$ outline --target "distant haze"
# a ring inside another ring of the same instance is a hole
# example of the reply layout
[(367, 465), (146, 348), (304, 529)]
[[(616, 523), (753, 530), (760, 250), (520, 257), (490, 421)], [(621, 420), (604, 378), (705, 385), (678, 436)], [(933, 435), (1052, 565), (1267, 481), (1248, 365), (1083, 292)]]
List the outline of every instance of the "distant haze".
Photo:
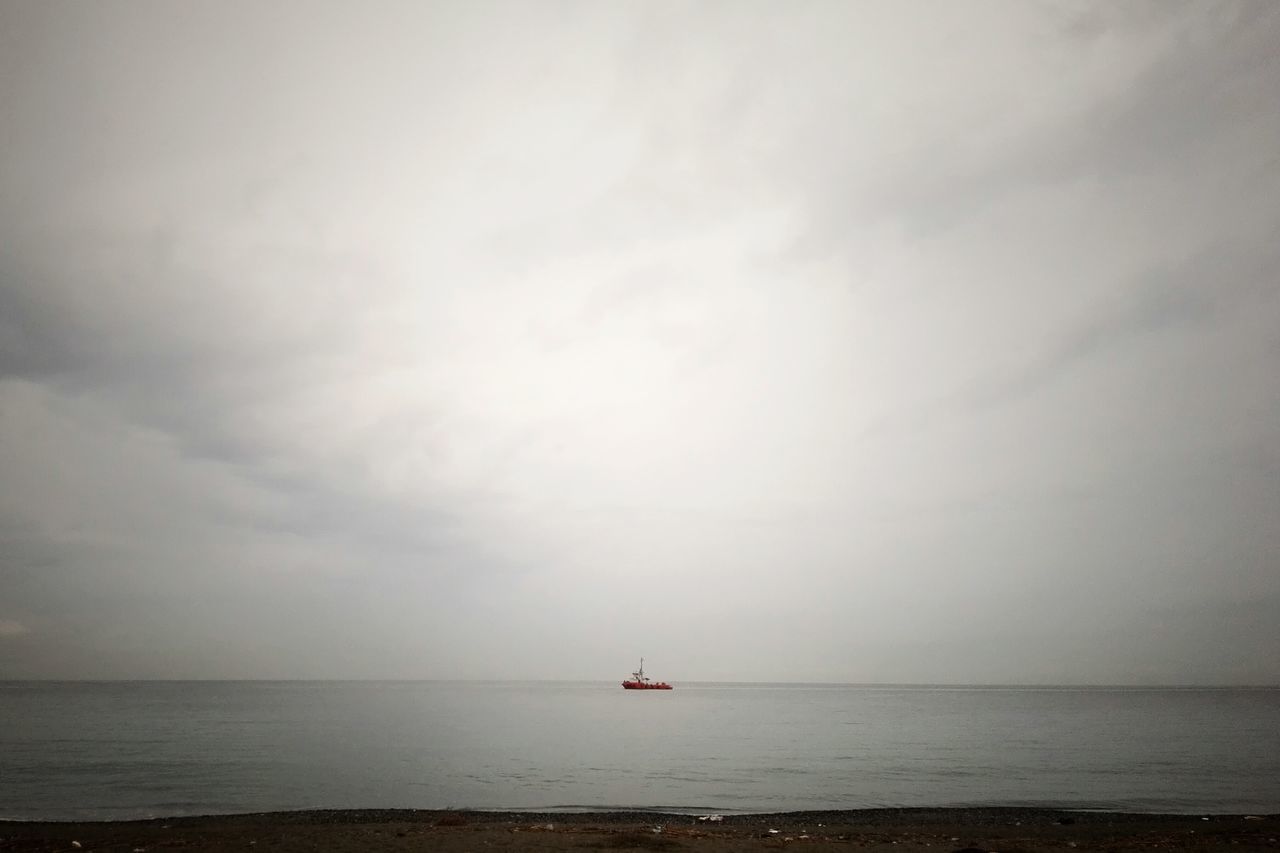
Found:
[(753, 2), (152, 2), (8, 2), (0, 4), (0, 678), (622, 678), (643, 655), (656, 678), (867, 682), (1280, 683), (1280, 4), (1268, 2)]

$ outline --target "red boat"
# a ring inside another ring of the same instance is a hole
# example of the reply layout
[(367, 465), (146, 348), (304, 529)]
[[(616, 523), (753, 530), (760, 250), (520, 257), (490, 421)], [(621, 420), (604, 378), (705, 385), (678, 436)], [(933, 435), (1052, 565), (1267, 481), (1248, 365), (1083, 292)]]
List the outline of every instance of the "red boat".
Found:
[(624, 689), (633, 690), (669, 690), (673, 689), (669, 683), (658, 681), (656, 682), (649, 679), (644, 675), (642, 657), (639, 669), (632, 674), (632, 679), (623, 681), (622, 685)]

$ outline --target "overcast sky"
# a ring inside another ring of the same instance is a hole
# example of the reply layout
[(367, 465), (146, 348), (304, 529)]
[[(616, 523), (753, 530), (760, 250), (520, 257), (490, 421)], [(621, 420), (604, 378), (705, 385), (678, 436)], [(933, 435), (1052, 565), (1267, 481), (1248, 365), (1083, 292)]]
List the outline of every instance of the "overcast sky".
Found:
[(1280, 4), (1269, 2), (755, 2), (751, 0), (336, 3), (7, 1), (0, 4), (0, 678), (622, 678), (644, 654), (651, 674), (669, 679), (1026, 683), (1280, 683)]

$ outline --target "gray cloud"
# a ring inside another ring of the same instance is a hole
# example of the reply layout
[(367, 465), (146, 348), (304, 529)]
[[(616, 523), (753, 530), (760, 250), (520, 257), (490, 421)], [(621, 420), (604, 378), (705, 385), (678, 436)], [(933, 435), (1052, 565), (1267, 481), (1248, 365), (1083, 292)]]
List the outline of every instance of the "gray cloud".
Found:
[(1085, 359), (1103, 358), (1134, 337), (1201, 330), (1216, 323), (1225, 306), (1234, 303), (1245, 310), (1275, 311), (1274, 300), (1268, 300), (1272, 272), (1280, 263), (1280, 258), (1271, 246), (1259, 245), (1237, 250), (1205, 253), (1175, 271), (1152, 272), (1149, 282), (1134, 288), (1123, 303), (1099, 313), (1095, 319), (1070, 333), (1036, 360), (1021, 366), (1015, 375), (967, 393), (964, 402), (980, 407), (1008, 403), (1042, 388)]
[[(1280, 80), (1273, 48), (1280, 26), (1280, 15), (1267, 4), (1233, 3), (1210, 5), (1151, 3), (1139, 26), (1130, 21), (1097, 22), (1099, 30), (1080, 42), (1073, 38), (1044, 44), (1047, 55), (1073, 63), (1059, 69), (1062, 85), (1037, 90), (1011, 79), (1001, 84), (1007, 99), (953, 136), (910, 140), (910, 157), (889, 159), (889, 169), (867, 176), (857, 158), (813, 157), (805, 165), (829, 170), (832, 165), (853, 164), (854, 175), (828, 171), (814, 173), (815, 194), (830, 201), (819, 206), (801, 245), (839, 249), (849, 231), (888, 218), (920, 239), (953, 228), (1012, 194), (1073, 181), (1114, 182), (1113, 194), (1149, 190), (1140, 183), (1143, 178), (1167, 179), (1170, 172), (1182, 172), (1185, 190), (1197, 189), (1197, 181), (1184, 173), (1189, 164), (1208, 157), (1216, 167), (1207, 175), (1212, 193), (1266, 192), (1275, 182), (1275, 151), (1254, 144), (1279, 132), (1280, 115), (1262, 106), (1262, 93)], [(1117, 52), (1119, 43), (1152, 59), (1139, 66)], [(1081, 88), (1099, 86), (1095, 97), (1082, 97)], [(1125, 17), (1142, 3), (1113, 12)], [(1114, 64), (1114, 77), (1105, 76), (1107, 60)], [(840, 141), (815, 137), (815, 145)]]
[(643, 652), (671, 678), (1031, 682), (1262, 682), (1280, 680), (1268, 607), (1279, 596), (1275, 523), (1280, 413), (1277, 265), (1277, 14), (1266, 4), (970, 4), (954, 7), (814, 2), (783, 10), (769, 4), (386, 6), (374, 16), (333, 5), (11, 6), (0, 16), (0, 304), (0, 624), (21, 626), (0, 645), (0, 677), (604, 677)]

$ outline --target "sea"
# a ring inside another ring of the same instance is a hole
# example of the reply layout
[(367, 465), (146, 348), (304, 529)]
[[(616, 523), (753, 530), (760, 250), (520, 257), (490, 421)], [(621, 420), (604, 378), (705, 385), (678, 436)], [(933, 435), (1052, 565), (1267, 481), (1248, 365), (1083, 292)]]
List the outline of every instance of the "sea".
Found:
[(702, 814), (925, 806), (1031, 806), (1075, 809), (1202, 814), (1280, 812), (1280, 689), (993, 688), (678, 683), (673, 691), (626, 691), (610, 683), (294, 682), (0, 682), (0, 819), (120, 819), (305, 809), (390, 808), (568, 811), (631, 809)]

